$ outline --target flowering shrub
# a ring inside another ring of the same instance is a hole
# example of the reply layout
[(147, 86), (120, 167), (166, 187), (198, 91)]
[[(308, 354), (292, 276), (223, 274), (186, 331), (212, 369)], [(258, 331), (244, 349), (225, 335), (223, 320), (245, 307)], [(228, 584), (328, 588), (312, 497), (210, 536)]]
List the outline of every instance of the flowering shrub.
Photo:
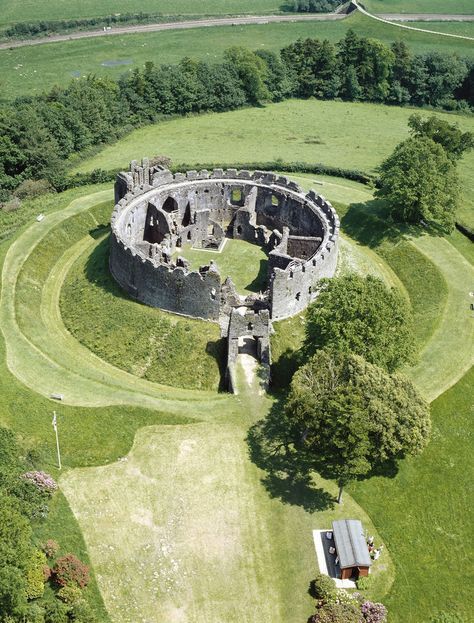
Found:
[(57, 484), (53, 478), (48, 474), (44, 472), (40, 471), (30, 471), (23, 474), (23, 478), (27, 481), (33, 484), (41, 491), (46, 493), (50, 495), (57, 490)]
[(376, 603), (369, 601), (364, 601), (361, 606), (361, 612), (363, 616), (363, 620), (368, 623), (385, 623), (387, 616), (387, 610), (384, 605), (380, 603)]
[(82, 594), (81, 590), (78, 586), (68, 585), (64, 586), (58, 591), (57, 596), (60, 600), (69, 605), (73, 605), (82, 598)]
[(54, 558), (56, 555), (59, 549), (59, 545), (56, 541), (52, 539), (49, 539), (43, 544), (42, 549), (45, 554), (46, 554), (47, 558)]
[(88, 584), (89, 580), (89, 567), (83, 563), (73, 554), (68, 554), (65, 556), (58, 558), (54, 567), (53, 572), (56, 582), (61, 586), (72, 585), (76, 585), (83, 589)]

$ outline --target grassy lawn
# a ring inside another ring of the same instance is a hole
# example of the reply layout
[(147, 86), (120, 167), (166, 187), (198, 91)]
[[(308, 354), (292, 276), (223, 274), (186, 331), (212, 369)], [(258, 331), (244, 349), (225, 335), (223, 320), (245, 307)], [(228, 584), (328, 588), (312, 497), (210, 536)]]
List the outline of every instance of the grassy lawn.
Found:
[(371, 514), (394, 558), (397, 571), (395, 584), (386, 602), (390, 611), (396, 614), (394, 620), (409, 623), (428, 622), (431, 614), (440, 611), (458, 611), (471, 621), (474, 604), (471, 585), (463, 580), (463, 569), (470, 565), (473, 553), (472, 537), (473, 523), (467, 506), (471, 482), (468, 466), (472, 461), (472, 416), (474, 373), (473, 369), (455, 386), (436, 400), (432, 406), (433, 430), (432, 441), (421, 457), (405, 461), (395, 477), (377, 478), (351, 487), (351, 492), (362, 506), (370, 509)]
[[(359, 518), (372, 530), (371, 519), (348, 497), (342, 509), (333, 507), (334, 491), (323, 484), (319, 493), (305, 502), (314, 504), (313, 512), (269, 496), (260, 479), (263, 475), (249, 460), (245, 437), (246, 426), (269, 408), (268, 400), (252, 397), (251, 402), (239, 398), (234, 413), (214, 413), (214, 422), (184, 426), (147, 428), (139, 431), (127, 460), (104, 467), (69, 471), (60, 481), (85, 535), (105, 602), (113, 620), (118, 623), (176, 621), (211, 623), (253, 621), (257, 612), (259, 622), (283, 621), (293, 623), (305, 620), (311, 612), (311, 603), (306, 594), (309, 581), (317, 569), (311, 530), (329, 526), (333, 519), (348, 513)], [(382, 596), (389, 587), (392, 579), (390, 558), (386, 558), (374, 585), (374, 596)]]
[(449, 3), (444, 0), (364, 0), (364, 5), (368, 11), (375, 13), (435, 13), (444, 14), (448, 13), (453, 14), (472, 14), (474, 9), (471, 0), (449, 0)]
[[(143, 156), (156, 154), (159, 144), (159, 152), (172, 158), (175, 164), (232, 163), (275, 160), (279, 158), (286, 161), (321, 162), (325, 164), (371, 172), (391, 153), (397, 143), (408, 135), (407, 122), (414, 109), (363, 103), (350, 103), (310, 100), (292, 100), (260, 108), (245, 109), (226, 113), (217, 113), (176, 119), (139, 129), (77, 166), (78, 171), (89, 171), (95, 168), (108, 169), (126, 167), (131, 160)], [(460, 216), (462, 220), (474, 225), (474, 151), (471, 151), (459, 164), (464, 194)], [(435, 113), (440, 117), (452, 123), (456, 122), (465, 131), (474, 132), (474, 116)], [(336, 199), (346, 204), (367, 199), (366, 188), (361, 187), (363, 194), (340, 193)], [(347, 180), (339, 180), (340, 189), (352, 187)], [(327, 192), (323, 185), (321, 192)]]
[(15, 0), (0, 0), (0, 26), (18, 22), (32, 22), (44, 20), (56, 20), (97, 17), (111, 15), (118, 13), (138, 13), (143, 12), (174, 16), (180, 16), (254, 14), (276, 13), (281, 12), (281, 2), (274, 0), (205, 0), (199, 2), (195, 0), (148, 0), (145, 8), (141, 0), (101, 0), (97, 3), (92, 0), (81, 0), (81, 2), (68, 2), (64, 0), (22, 0), (21, 5)]
[(221, 252), (193, 249), (188, 245), (175, 255), (181, 255), (190, 261), (191, 269), (196, 270), (201, 266), (208, 264), (211, 260), (218, 266), (222, 281), (230, 275), (239, 293), (245, 295), (249, 293), (264, 291), (267, 279), (267, 255), (261, 247), (241, 240), (226, 239), (225, 245)]
[[(432, 50), (455, 52), (471, 58), (474, 54), (473, 46), (469, 42), (452, 38), (408, 31), (378, 22), (357, 13), (344, 20), (218, 27), (104, 37), (26, 47), (0, 51), (0, 70), (2, 77), (2, 98), (10, 99), (18, 95), (33, 95), (49, 89), (55, 84), (66, 85), (74, 76), (92, 73), (98, 76), (108, 76), (116, 79), (126, 71), (142, 67), (147, 60), (162, 64), (178, 62), (185, 56), (212, 61), (221, 58), (224, 50), (233, 45), (246, 46), (252, 49), (267, 49), (276, 51), (299, 38), (313, 37), (326, 38), (334, 42), (343, 38), (348, 28), (353, 28), (358, 34), (378, 38), (389, 44), (400, 39), (406, 41), (416, 53)], [(466, 24), (458, 23), (441, 27), (462, 34), (474, 34), (474, 23)], [(104, 61), (126, 60), (127, 65), (103, 66)]]
[(218, 389), (220, 381), (220, 366), (222, 362), (224, 345), (221, 339), (218, 324), (180, 317), (141, 304), (130, 299), (119, 287), (110, 275), (108, 267), (109, 247), (109, 238), (107, 234), (96, 241), (90, 238), (90, 243), (76, 261), (67, 276), (61, 294), (60, 305), (62, 318), (67, 328), (81, 343), (104, 360), (139, 377), (173, 386), (200, 389)]

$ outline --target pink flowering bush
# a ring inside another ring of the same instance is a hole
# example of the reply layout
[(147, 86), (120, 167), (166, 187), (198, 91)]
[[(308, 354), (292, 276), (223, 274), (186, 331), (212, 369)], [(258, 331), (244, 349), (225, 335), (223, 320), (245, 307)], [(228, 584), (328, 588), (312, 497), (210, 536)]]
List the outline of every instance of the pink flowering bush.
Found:
[(50, 495), (58, 489), (57, 484), (53, 478), (48, 474), (44, 472), (40, 471), (30, 471), (25, 473), (22, 477), (27, 481), (33, 484), (41, 491)]
[(369, 623), (385, 623), (387, 619), (387, 610), (384, 605), (380, 603), (376, 603), (369, 601), (364, 601), (361, 606), (361, 612), (363, 616), (363, 621)]

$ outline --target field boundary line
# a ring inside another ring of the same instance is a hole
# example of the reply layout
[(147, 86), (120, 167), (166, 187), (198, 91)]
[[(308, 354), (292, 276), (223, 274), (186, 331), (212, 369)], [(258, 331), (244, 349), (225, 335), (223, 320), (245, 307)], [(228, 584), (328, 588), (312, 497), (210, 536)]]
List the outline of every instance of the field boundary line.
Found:
[(419, 28), (391, 21), (383, 17), (372, 14), (367, 11), (359, 4), (357, 0), (352, 0), (353, 5), (364, 15), (370, 18), (392, 26), (414, 31), (431, 34), (449, 37), (471, 41), (474, 41), (474, 37), (472, 37), (465, 35), (460, 35), (452, 33), (445, 33), (437, 31), (426, 29)]

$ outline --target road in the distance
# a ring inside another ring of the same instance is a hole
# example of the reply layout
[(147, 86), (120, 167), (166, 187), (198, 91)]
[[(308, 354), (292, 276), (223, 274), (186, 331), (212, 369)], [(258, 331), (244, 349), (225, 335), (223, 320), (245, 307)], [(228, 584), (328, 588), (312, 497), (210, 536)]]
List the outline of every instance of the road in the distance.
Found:
[[(329, 13), (325, 14), (300, 14), (230, 17), (202, 19), (195, 20), (114, 27), (109, 30), (102, 29), (86, 31), (78, 31), (67, 34), (50, 35), (46, 37), (21, 40), (16, 40), (0, 43), (0, 49), (7, 49), (88, 38), (129, 34), (136, 34), (172, 30), (187, 29), (203, 27), (262, 24), (284, 22), (321, 21), (344, 19), (347, 14), (339, 13)], [(393, 14), (380, 16), (384, 19), (394, 21), (474, 21), (474, 15), (414, 14)]]

